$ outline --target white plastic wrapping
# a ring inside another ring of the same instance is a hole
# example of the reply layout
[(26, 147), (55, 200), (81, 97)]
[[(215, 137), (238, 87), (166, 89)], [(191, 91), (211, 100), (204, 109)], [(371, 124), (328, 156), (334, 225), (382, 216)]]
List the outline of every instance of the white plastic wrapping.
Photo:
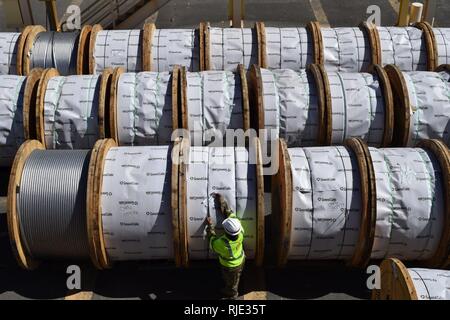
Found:
[(0, 167), (5, 166), (10, 166), (19, 147), (24, 141), (23, 108), (26, 77), (10, 75), (0, 75)]
[(98, 118), (99, 96), (101, 76), (97, 75), (75, 75), (73, 76), (59, 76), (51, 78), (48, 82), (44, 97), (44, 126), (45, 142), (47, 149), (89, 149), (93, 147), (95, 143), (99, 138), (99, 122)]
[(450, 300), (450, 271), (445, 270), (441, 270), (418, 268), (408, 268), (408, 272), (413, 282), (419, 300)]
[(450, 28), (433, 28), (433, 32), (435, 37), (435, 41), (437, 50), (437, 63), (436, 65), (438, 66), (442, 64), (449, 64), (450, 62)]
[(427, 51), (423, 31), (414, 27), (377, 27), (380, 39), (381, 49), (381, 57), (382, 65), (393, 64), (399, 67), (401, 71), (422, 71), (427, 70)]
[(172, 71), (174, 65), (178, 65), (186, 67), (190, 71), (196, 72), (200, 70), (200, 58), (199, 60), (200, 45), (199, 34), (197, 30), (193, 29), (157, 29), (154, 33), (152, 41), (152, 56), (151, 71), (155, 71), (159, 72), (166, 71)]
[(376, 184), (377, 206), (376, 213), (377, 217), (374, 241), (371, 258), (376, 259), (394, 257), (404, 260), (424, 260), (433, 256), (439, 244), (443, 228), (444, 218), (444, 198), (441, 169), (438, 161), (431, 152), (418, 148), (393, 148), (381, 149), (369, 148), (375, 174)]
[(118, 144), (125, 146), (152, 145), (166, 145), (170, 144), (173, 127), (172, 122), (172, 75), (168, 72), (143, 72), (139, 73), (125, 73), (119, 76), (117, 91), (117, 103), (116, 110), (117, 116)]
[(450, 147), (450, 84), (449, 80), (450, 74), (447, 70), (438, 73), (434, 72), (404, 72), (403, 75), (405, 79), (407, 87), (407, 92), (410, 102), (410, 126), (408, 142), (407, 146), (413, 146), (423, 139), (441, 139)]
[(192, 143), (198, 145), (200, 144), (205, 145), (211, 140), (211, 136), (224, 137), (227, 129), (243, 129), (243, 106), (242, 85), (239, 73), (235, 73), (228, 71), (206, 71), (197, 73), (187, 72), (186, 80), (187, 108), (188, 124), (191, 136)]
[(21, 33), (0, 32), (0, 75), (17, 74), (16, 66), (17, 54), (18, 41)]
[(211, 70), (224, 70), (231, 71), (235, 70), (239, 64), (243, 64), (245, 69), (249, 69), (254, 64), (258, 64), (258, 45), (256, 31), (257, 30), (245, 28), (210, 28), (210, 52)]
[(107, 153), (103, 175), (103, 180), (101, 202), (103, 234), (106, 251), (111, 260), (152, 260), (173, 258), (172, 218), (171, 201), (171, 148), (167, 146), (150, 146), (146, 147), (121, 147), (111, 148)]
[(286, 140), (288, 147), (310, 146), (316, 144), (318, 140), (318, 123), (319, 119), (318, 110), (318, 101), (317, 90), (313, 76), (305, 70), (295, 71), (286, 69), (274, 70), (261, 69), (263, 101), (264, 117), (264, 128), (268, 130), (275, 130), (276, 136)]
[(142, 49), (141, 30), (102, 30), (97, 33), (93, 52), (95, 64), (94, 74), (100, 74), (104, 69), (108, 68), (123, 67), (128, 72), (135, 72), (142, 71), (142, 62), (141, 53)]
[(265, 27), (266, 44), (267, 64), (267, 69), (290, 69), (299, 71), (306, 68), (309, 64), (313, 63), (313, 48), (312, 39), (306, 28), (281, 28)]
[(247, 150), (242, 147), (191, 147), (189, 151), (189, 162), (187, 166), (186, 180), (187, 186), (187, 217), (189, 252), (190, 259), (209, 259), (215, 256), (211, 251), (206, 236), (206, 226), (205, 221), (208, 215), (212, 218), (218, 235), (223, 234), (222, 222), (225, 218), (215, 206), (215, 201), (211, 193), (218, 193), (222, 194), (230, 207), (240, 219), (244, 230), (244, 249), (246, 257), (252, 259), (255, 255), (257, 234), (256, 227), (257, 196), (256, 189), (256, 165), (249, 163)]
[(367, 73), (348, 73), (328, 72), (328, 76), (331, 96), (332, 132), (331, 140), (332, 144), (343, 144), (346, 138), (357, 137), (362, 139), (370, 145), (376, 146), (381, 144), (383, 139), (386, 111), (384, 96), (378, 76)]
[(335, 259), (349, 260), (353, 255), (358, 238), (361, 218), (361, 193), (359, 172), (355, 157), (344, 146), (330, 147), (295, 148), (288, 149), (291, 163), (292, 185), (292, 215), (291, 246), (287, 257), (292, 260)]
[(327, 71), (344, 72), (356, 72), (367, 71), (369, 66), (371, 63), (371, 49), (368, 37), (360, 28), (321, 28), (324, 52), (324, 65)]

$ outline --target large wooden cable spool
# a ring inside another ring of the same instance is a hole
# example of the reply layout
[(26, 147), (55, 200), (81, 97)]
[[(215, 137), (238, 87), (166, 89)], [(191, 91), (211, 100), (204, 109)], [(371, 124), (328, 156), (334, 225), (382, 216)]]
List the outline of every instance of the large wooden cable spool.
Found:
[(36, 104), (37, 94), (40, 81), (42, 76), (43, 70), (41, 69), (33, 69), (27, 77), (27, 82), (25, 90), (24, 102), (23, 109), (23, 120), (25, 139), (27, 140), (32, 139), (36, 139), (36, 110), (35, 112)]
[(34, 26), (29, 25), (31, 26), (27, 26), (22, 30), (18, 43), (16, 59), (16, 67), (17, 75), (24, 75), (23, 70), (23, 63), (25, 47), (26, 41), (28, 36), (34, 27)]
[(306, 28), (310, 33), (312, 37), (313, 45), (313, 60), (315, 64), (323, 65), (325, 60), (324, 55), (323, 40), (322, 35), (320, 29), (320, 23), (316, 21), (307, 24)]
[(360, 23), (359, 27), (366, 32), (369, 41), (371, 52), (371, 58), (372, 64), (377, 64), (377, 65), (381, 64), (381, 51), (379, 39), (379, 35), (375, 24), (364, 21), (364, 22)]
[[(241, 100), (242, 123), (242, 127), (233, 129), (243, 129), (244, 132), (250, 128), (250, 114), (249, 93), (246, 72), (242, 65), (238, 65), (237, 70), (233, 74), (239, 78), (240, 90), (241, 97), (235, 97), (235, 99)], [(188, 92), (188, 72), (185, 67), (182, 67), (180, 73), (180, 90), (181, 110), (180, 114), (181, 128), (191, 130), (193, 130), (190, 125), (190, 112)], [(226, 76), (231, 71), (204, 71), (206, 72), (192, 73), (198, 75), (201, 79), (204, 75), (210, 77), (212, 76), (221, 74)], [(215, 93), (209, 93), (210, 98), (213, 98), (213, 95), (223, 93)], [(204, 103), (202, 99), (199, 99), (201, 104)], [(200, 90), (205, 89), (201, 85)], [(230, 127), (225, 128), (230, 130)], [(228, 83), (224, 84), (228, 86)]]
[[(348, 150), (353, 157), (357, 164), (357, 171), (359, 176), (360, 186), (359, 192), (360, 196), (360, 210), (358, 213), (360, 216), (360, 223), (357, 237), (353, 252), (347, 260), (348, 265), (361, 267), (367, 264), (370, 258), (370, 252), (374, 237), (374, 226), (376, 219), (374, 208), (375, 195), (373, 191), (374, 185), (373, 171), (370, 168), (366, 154), (368, 154), (367, 147), (360, 139), (347, 139), (347, 146)], [(273, 212), (277, 217), (277, 228), (278, 236), (276, 241), (277, 245), (276, 251), (277, 253), (276, 262), (279, 267), (284, 266), (288, 262), (292, 244), (292, 232), (293, 228), (298, 228), (302, 230), (308, 228), (307, 226), (293, 226), (293, 184), (292, 165), (288, 149), (286, 144), (283, 140), (279, 140), (278, 145), (278, 164), (279, 170), (272, 178), (272, 208)], [(311, 150), (317, 150), (320, 148), (308, 148)]]
[[(266, 129), (265, 108), (272, 109), (274, 106), (266, 106), (264, 97), (265, 95), (264, 89), (265, 85), (262, 72), (282, 72), (280, 71), (270, 71), (266, 69), (263, 69), (258, 66), (252, 66), (248, 76), (249, 78), (249, 97), (250, 103), (253, 107), (253, 110), (250, 114), (251, 118), (250, 123), (252, 128), (256, 130), (261, 135), (260, 129)], [(306, 72), (307, 76), (311, 74), (313, 81), (311, 85), (315, 87), (312, 89), (317, 97), (317, 119), (313, 122), (317, 122), (318, 132), (315, 144), (320, 143), (326, 114), (325, 107), (324, 82), (322, 78), (322, 74), (317, 65), (313, 64), (308, 67)], [(295, 72), (297, 71), (282, 70), (288, 72)], [(290, 116), (292, 112), (287, 111)], [(272, 93), (266, 93), (270, 95)], [(299, 133), (300, 136), (303, 133)]]
[[(179, 222), (178, 226), (179, 230), (180, 252), (180, 265), (186, 267), (192, 264), (193, 261), (199, 259), (191, 256), (191, 249), (193, 238), (191, 237), (188, 224), (194, 213), (189, 212), (188, 199), (188, 179), (189, 171), (188, 167), (190, 162), (190, 153), (193, 149), (198, 147), (190, 147), (190, 142), (183, 138), (184, 143), (182, 142), (180, 146), (180, 165), (178, 171), (179, 176), (178, 185), (178, 206), (179, 204), (178, 212)], [(254, 251), (252, 260), (256, 266), (261, 266), (264, 260), (264, 200), (263, 171), (261, 151), (261, 147), (258, 139), (254, 138), (248, 145), (249, 159), (251, 153), (254, 157), (255, 162), (255, 176), (251, 178), (255, 185), (255, 191), (256, 199), (254, 199), (256, 206), (256, 210), (254, 218), (255, 220), (255, 228)], [(208, 152), (210, 152), (208, 147), (200, 147)], [(206, 240), (204, 240), (205, 246), (210, 247)], [(207, 257), (210, 259), (214, 257), (208, 253)], [(216, 226), (218, 230), (221, 227), (217, 224)], [(210, 183), (208, 174), (207, 183)], [(244, 246), (246, 245), (246, 241), (244, 237)], [(225, 150), (219, 147), (218, 149)], [(206, 219), (206, 216), (201, 219)]]
[[(58, 71), (55, 69), (45, 69), (42, 73), (37, 91), (36, 98), (36, 138), (48, 148), (52, 147), (46, 145), (45, 122), (45, 103), (48, 84), (51, 79), (60, 76)], [(110, 102), (109, 101), (110, 97), (109, 92), (111, 83), (112, 73), (113, 73), (111, 69), (105, 69), (99, 77), (98, 108), (98, 113), (96, 114), (98, 117), (98, 135), (100, 139), (105, 137), (107, 131), (106, 127), (109, 123), (109, 119), (105, 117)], [(67, 76), (66, 79), (72, 77), (91, 77), (88, 75), (85, 76), (81, 75), (76, 75), (72, 76)]]
[(256, 22), (255, 26), (257, 34), (258, 46), (258, 64), (263, 68), (267, 68), (267, 42), (266, 35), (265, 26), (264, 22)]
[[(121, 78), (126, 71), (122, 68), (115, 68), (112, 77), (109, 96), (109, 105), (107, 106), (109, 117), (109, 122), (106, 127), (109, 129), (110, 137), (114, 139), (119, 145), (130, 145), (127, 143), (120, 142), (120, 130), (124, 130), (119, 127), (119, 121), (118, 116), (120, 112), (129, 112), (129, 110), (124, 110), (124, 107), (128, 108), (131, 106), (121, 106), (119, 102), (120, 82)], [(156, 75), (157, 77), (161, 74), (170, 74), (169, 76), (171, 84), (170, 93), (169, 93), (171, 101), (171, 122), (172, 126), (171, 129), (174, 130), (179, 128), (179, 87), (180, 83), (179, 79), (180, 75), (180, 66), (175, 66), (172, 72), (164, 72), (160, 73), (147, 71), (139, 73), (142, 75)], [(148, 111), (147, 108), (151, 108), (147, 104), (137, 106), (144, 112)], [(169, 136), (166, 143), (169, 143), (170, 138)], [(139, 143), (133, 145), (143, 145), (145, 144)], [(142, 130), (146, 130), (148, 128), (141, 128)], [(138, 73), (133, 75), (137, 76), (140, 74)], [(145, 98), (144, 94), (140, 95)], [(163, 91), (162, 95), (166, 95)], [(155, 97), (159, 99), (159, 96)]]
[(405, 266), (399, 259), (385, 259), (381, 265), (381, 278), (380, 289), (376, 289), (372, 291), (372, 299), (379, 300), (418, 300), (417, 293), (413, 282), (407, 268)]
[(423, 31), (424, 35), (424, 40), (426, 45), (427, 53), (427, 70), (430, 71), (434, 71), (438, 65), (438, 56), (435, 36), (433, 30), (432, 26), (427, 22), (420, 22), (416, 24), (415, 25), (415, 26)]

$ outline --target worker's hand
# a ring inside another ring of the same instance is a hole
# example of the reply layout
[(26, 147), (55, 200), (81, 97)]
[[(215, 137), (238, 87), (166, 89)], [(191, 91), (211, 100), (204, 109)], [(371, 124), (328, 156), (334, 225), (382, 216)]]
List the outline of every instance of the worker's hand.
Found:
[(206, 219), (206, 222), (208, 226), (212, 226), (213, 223), (211, 217), (208, 216)]

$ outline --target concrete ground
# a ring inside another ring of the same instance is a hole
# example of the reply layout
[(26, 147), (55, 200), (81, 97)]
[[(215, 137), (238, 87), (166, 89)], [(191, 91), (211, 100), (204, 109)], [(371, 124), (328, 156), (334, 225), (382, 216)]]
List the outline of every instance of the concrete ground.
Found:
[[(202, 299), (218, 299), (217, 291), (220, 275), (215, 264), (202, 264), (186, 270), (176, 269), (170, 265), (146, 263), (122, 263), (107, 271), (97, 272), (90, 264), (80, 265), (82, 274), (82, 291), (68, 291), (66, 284), (67, 278), (66, 269), (68, 264), (60, 263), (44, 264), (31, 273), (20, 269), (11, 253), (6, 222), (6, 193), (8, 172), (0, 169), (0, 299), (181, 299), (185, 298)], [(248, 265), (243, 276), (242, 291), (244, 299), (370, 299), (370, 292), (366, 287), (366, 276), (363, 270), (354, 270), (338, 265), (327, 263), (321, 265), (291, 266), (281, 270), (270, 268), (258, 271)], [(246, 25), (251, 25), (255, 21), (263, 21), (270, 26), (296, 26), (303, 25), (312, 20), (319, 20), (323, 25), (340, 26), (355, 26), (367, 17), (366, 10), (369, 5), (378, 5), (381, 10), (381, 21), (383, 25), (395, 24), (399, 1), (393, 0), (267, 0), (246, 0)], [(226, 0), (173, 0), (159, 2), (163, 4), (150, 18), (159, 28), (192, 27), (203, 21), (210, 21), (214, 25), (226, 26), (227, 22)], [(436, 25), (449, 27), (450, 1), (438, 0), (437, 5)]]

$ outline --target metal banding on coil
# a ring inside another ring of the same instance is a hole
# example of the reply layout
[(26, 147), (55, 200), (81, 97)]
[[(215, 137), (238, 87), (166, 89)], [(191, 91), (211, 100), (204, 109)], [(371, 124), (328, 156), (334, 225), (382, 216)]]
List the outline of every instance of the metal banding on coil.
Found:
[(61, 75), (73, 75), (77, 74), (78, 53), (78, 49), (80, 34), (79, 30), (72, 32), (41, 32), (36, 35), (33, 46), (30, 52), (30, 69), (37, 68), (55, 68), (59, 71)]
[(21, 33), (17, 33), (1, 32), (0, 35), (0, 75), (6, 75), (10, 74), (14, 75), (18, 74), (17, 65), (17, 53), (19, 41)]

